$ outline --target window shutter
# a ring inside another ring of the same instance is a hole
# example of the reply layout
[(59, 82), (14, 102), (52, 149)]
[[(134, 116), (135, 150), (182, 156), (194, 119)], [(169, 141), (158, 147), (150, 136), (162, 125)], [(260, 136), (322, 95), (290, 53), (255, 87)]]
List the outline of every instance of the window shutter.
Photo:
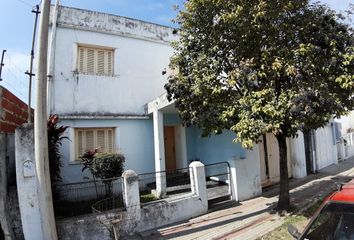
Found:
[(86, 133), (86, 143), (85, 150), (91, 150), (95, 148), (94, 139), (94, 131), (92, 130), (87, 130)]
[(83, 144), (83, 131), (78, 131), (77, 134), (77, 145), (76, 153), (75, 155), (77, 160), (81, 155), (82, 155), (84, 151)]
[(105, 131), (103, 130), (97, 130), (97, 147), (99, 147), (100, 152), (106, 152), (105, 143)]
[(86, 73), (93, 74), (95, 73), (95, 53), (94, 49), (87, 49), (87, 60), (86, 58), (87, 64), (87, 69)]
[(96, 75), (113, 76), (113, 66), (114, 50), (105, 49), (101, 48), (96, 48), (82, 47), (78, 47), (77, 66), (77, 70), (81, 73), (85, 74)]
[(84, 48), (80, 47), (78, 53), (78, 69), (76, 69), (80, 72), (84, 72), (84, 68), (85, 50)]
[(105, 75), (105, 51), (101, 50), (100, 50), (98, 51), (97, 52), (97, 74), (101, 75)]
[(113, 130), (107, 130), (107, 152), (112, 153), (113, 151)]
[(113, 67), (113, 55), (112, 51), (107, 51), (107, 65), (106, 63), (107, 69), (107, 73), (109, 76), (113, 76), (112, 65)]

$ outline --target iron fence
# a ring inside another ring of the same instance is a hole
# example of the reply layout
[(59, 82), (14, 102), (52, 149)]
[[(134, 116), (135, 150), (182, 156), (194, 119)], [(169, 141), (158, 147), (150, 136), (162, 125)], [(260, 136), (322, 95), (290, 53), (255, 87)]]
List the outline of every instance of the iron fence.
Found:
[(123, 207), (123, 199), (122, 195), (123, 187), (123, 180), (120, 176), (119, 178), (106, 179), (102, 180), (101, 179), (93, 181), (71, 183), (67, 184), (60, 184), (56, 186), (54, 196), (54, 205), (55, 213), (57, 217), (68, 217), (80, 215), (90, 213), (92, 212), (92, 206), (96, 203), (105, 199), (113, 199), (115, 200), (112, 206)]
[(218, 162), (220, 163), (209, 164), (205, 165), (205, 170), (207, 187), (208, 199), (215, 199), (231, 195), (230, 180), (230, 167), (228, 162)]

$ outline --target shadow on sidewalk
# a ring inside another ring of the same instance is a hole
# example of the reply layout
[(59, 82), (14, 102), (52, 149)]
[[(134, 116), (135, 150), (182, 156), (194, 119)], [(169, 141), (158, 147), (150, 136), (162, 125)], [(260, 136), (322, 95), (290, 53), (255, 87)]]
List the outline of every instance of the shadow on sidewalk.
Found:
[(171, 239), (182, 236), (192, 234), (198, 232), (212, 229), (224, 225), (234, 222), (239, 221), (265, 213), (271, 211), (274, 207), (274, 205), (271, 205), (266, 208), (259, 211), (254, 212), (240, 216), (235, 216), (226, 220), (217, 221), (219, 219), (228, 216), (241, 214), (243, 212), (238, 212), (213, 218), (209, 218), (200, 222), (192, 223), (181, 226), (176, 226), (160, 232), (158, 230), (154, 230), (143, 233), (142, 238), (143, 239), (155, 240), (160, 239)]
[[(290, 179), (289, 186), (290, 190), (293, 190), (302, 186), (305, 188), (294, 191), (291, 195), (295, 194), (301, 196), (303, 192), (310, 191), (317, 189), (322, 186), (328, 186), (328, 184), (333, 185), (338, 185), (341, 183), (347, 182), (353, 178), (353, 176), (349, 176), (341, 175), (342, 173), (347, 171), (354, 167), (354, 158), (350, 158), (336, 165), (336, 164), (331, 165), (322, 169), (317, 173), (308, 175), (304, 178), (300, 179)], [(279, 184), (276, 184), (269, 187), (263, 189), (263, 193), (262, 196), (266, 198), (270, 198), (275, 197), (279, 195)], [(327, 177), (332, 177), (327, 180), (320, 180)], [(314, 181), (319, 180), (321, 181)]]

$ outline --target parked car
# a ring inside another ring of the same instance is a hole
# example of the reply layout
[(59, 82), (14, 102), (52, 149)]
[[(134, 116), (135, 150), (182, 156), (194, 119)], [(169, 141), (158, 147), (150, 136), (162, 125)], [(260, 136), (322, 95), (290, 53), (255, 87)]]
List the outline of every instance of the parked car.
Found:
[(302, 233), (299, 232), (294, 226), (290, 225), (288, 229), (289, 233), (296, 239), (301, 240), (354, 240), (354, 178), (353, 180), (343, 185), (335, 192), (325, 199), (320, 208), (316, 212)]

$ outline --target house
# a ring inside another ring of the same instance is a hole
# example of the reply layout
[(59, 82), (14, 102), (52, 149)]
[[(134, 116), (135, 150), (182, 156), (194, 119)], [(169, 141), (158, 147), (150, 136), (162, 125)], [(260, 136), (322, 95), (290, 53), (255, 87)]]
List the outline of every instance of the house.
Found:
[[(239, 169), (238, 175), (241, 182), (247, 184), (243, 187), (253, 189), (244, 199), (261, 193), (261, 185), (265, 186), (279, 181), (279, 165), (276, 140), (271, 134), (267, 135), (262, 142), (251, 151), (243, 149), (240, 144), (232, 143), (236, 135), (230, 131), (225, 131), (219, 135), (202, 138), (200, 129), (193, 127), (183, 127), (173, 102), (168, 102), (163, 85), (167, 82), (169, 60), (173, 52), (170, 42), (179, 39), (172, 28), (125, 17), (79, 9), (60, 6), (51, 8), (50, 57), (49, 70), (50, 77), (49, 88), (49, 113), (59, 115), (62, 125), (70, 126), (67, 134), (71, 141), (64, 141), (61, 149), (63, 165), (62, 172), (64, 183), (77, 182), (90, 178), (90, 174), (81, 171), (82, 167), (79, 160), (80, 155), (87, 149), (98, 147), (104, 152), (113, 152), (118, 151), (124, 154), (126, 158), (125, 169), (132, 169), (138, 173), (172, 170), (188, 167), (190, 162), (197, 159), (206, 164), (229, 161), (236, 161)], [(337, 149), (331, 125), (314, 133), (310, 145), (305, 143), (302, 133), (295, 139), (288, 139), (288, 147), (289, 175), (298, 178), (306, 176), (309, 171), (314, 171), (337, 161), (337, 155), (333, 151)], [(327, 151), (324, 155), (327, 160), (319, 156), (323, 149)], [(329, 147), (323, 139), (329, 139)], [(166, 70), (167, 74), (161, 74)]]

